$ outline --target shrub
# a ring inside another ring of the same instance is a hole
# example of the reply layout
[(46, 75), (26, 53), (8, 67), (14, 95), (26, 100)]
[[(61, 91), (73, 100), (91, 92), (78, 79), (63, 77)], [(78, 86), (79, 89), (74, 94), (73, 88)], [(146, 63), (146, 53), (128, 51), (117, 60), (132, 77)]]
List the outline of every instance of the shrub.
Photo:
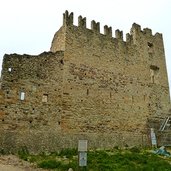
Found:
[(4, 149), (2, 148), (0, 148), (0, 155), (5, 155), (6, 153)]
[(52, 169), (59, 168), (61, 164), (62, 163), (53, 159), (50, 160), (45, 160), (39, 163), (38, 162), (38, 167), (39, 167), (47, 169)]
[(140, 149), (137, 147), (133, 147), (129, 149), (131, 150), (130, 151), (133, 153), (140, 153)]
[(76, 155), (78, 155), (78, 153), (77, 149), (62, 149), (59, 153), (58, 155), (62, 157), (65, 156), (67, 158), (71, 158)]
[(23, 159), (23, 160), (27, 161), (28, 155), (29, 157), (29, 152), (27, 147), (26, 146), (22, 146), (24, 147), (20, 147), (22, 148), (18, 150), (18, 154), (19, 158)]

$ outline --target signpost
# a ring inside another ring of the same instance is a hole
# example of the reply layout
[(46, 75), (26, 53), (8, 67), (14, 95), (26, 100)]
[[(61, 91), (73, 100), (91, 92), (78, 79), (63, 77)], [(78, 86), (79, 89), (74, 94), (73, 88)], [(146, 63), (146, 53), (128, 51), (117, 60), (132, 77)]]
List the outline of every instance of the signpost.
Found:
[(79, 165), (81, 167), (86, 167), (87, 165), (87, 140), (79, 140), (78, 143), (78, 151)]
[(82, 167), (87, 166), (87, 152), (79, 152), (79, 166)]
[(157, 143), (156, 136), (154, 130), (154, 128), (151, 128), (151, 133), (150, 131), (151, 135), (150, 133), (151, 137), (152, 148), (153, 147), (157, 147)]

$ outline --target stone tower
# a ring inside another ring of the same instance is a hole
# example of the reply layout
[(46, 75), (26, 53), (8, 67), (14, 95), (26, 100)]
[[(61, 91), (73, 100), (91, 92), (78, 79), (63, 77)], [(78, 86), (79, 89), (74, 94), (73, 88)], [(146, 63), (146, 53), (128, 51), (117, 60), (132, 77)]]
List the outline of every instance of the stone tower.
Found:
[(130, 33), (126, 34), (126, 41), (123, 40), (123, 32), (119, 30), (115, 30), (115, 37), (112, 37), (112, 28), (104, 25), (104, 34), (100, 33), (100, 22), (91, 21), (91, 29), (86, 28), (86, 19), (81, 16), (78, 17), (78, 26), (73, 25), (73, 14), (66, 11), (63, 16), (63, 25), (56, 33), (53, 39), (50, 52), (45, 52), (37, 56), (12, 54), (10, 55), (4, 55), (1, 86), (0, 93), (0, 113), (1, 135), (0, 142), (2, 147), (10, 149), (12, 147), (18, 148), (23, 145), (27, 146), (30, 150), (36, 152), (44, 150), (54, 151), (60, 148), (71, 147), (76, 147), (78, 139), (88, 139), (89, 147), (113, 147), (116, 145), (149, 145), (149, 131), (150, 127), (149, 120), (156, 118), (164, 118), (168, 113), (170, 101), (168, 81), (162, 35), (157, 32), (154, 36), (149, 28), (141, 29), (140, 25), (133, 23)]

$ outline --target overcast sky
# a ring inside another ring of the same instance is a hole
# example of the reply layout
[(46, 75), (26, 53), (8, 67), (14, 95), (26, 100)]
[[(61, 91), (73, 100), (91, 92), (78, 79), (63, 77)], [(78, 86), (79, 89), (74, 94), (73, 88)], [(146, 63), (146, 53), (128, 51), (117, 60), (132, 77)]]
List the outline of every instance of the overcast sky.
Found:
[(0, 71), (1, 69), (3, 55), (6, 53), (8, 54), (15, 53), (23, 54), (25, 53), (35, 55), (40, 53), (44, 51), (49, 51), (54, 33), (59, 29), (62, 24), (62, 15), (65, 10), (68, 10), (70, 12), (74, 12), (74, 24), (78, 25), (77, 24), (77, 17), (80, 15), (87, 18), (87, 27), (90, 28), (90, 24), (91, 20), (99, 21), (101, 25), (101, 32), (103, 32), (103, 26), (105, 25), (112, 26), (113, 32), (117, 29), (123, 30), (124, 35), (129, 32), (132, 25), (135, 22), (141, 25), (142, 29), (147, 27), (152, 29), (153, 33), (159, 32), (163, 34), (165, 48), (165, 52), (170, 85), (171, 85), (171, 37), (171, 0), (0, 0)]

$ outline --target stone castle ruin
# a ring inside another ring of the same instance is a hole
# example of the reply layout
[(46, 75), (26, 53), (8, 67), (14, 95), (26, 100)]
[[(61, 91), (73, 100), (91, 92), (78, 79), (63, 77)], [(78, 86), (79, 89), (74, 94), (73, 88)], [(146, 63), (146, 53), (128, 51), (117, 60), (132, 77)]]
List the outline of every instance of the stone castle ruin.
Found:
[(110, 148), (116, 146), (150, 145), (150, 128), (154, 128), (157, 136), (157, 140), (159, 144), (163, 144), (171, 142), (170, 120), (169, 110), (170, 104), (169, 89), (162, 34), (158, 33), (153, 35), (151, 29), (146, 28), (142, 30), (138, 24), (133, 23), (130, 33), (126, 33), (126, 41), (123, 40), (123, 32), (119, 30), (115, 30), (115, 37), (112, 37), (112, 28), (104, 25), (104, 34), (100, 33), (100, 23), (93, 21), (91, 23), (91, 29), (86, 28), (86, 18), (78, 17), (78, 26), (73, 25), (73, 14), (66, 11), (63, 16), (63, 26), (55, 33), (49, 53), (44, 52), (37, 56), (12, 54), (4, 56), (2, 68), (0, 95), (0, 147), (14, 151), (20, 147), (25, 146), (30, 150), (34, 152), (39, 152), (44, 150), (53, 151), (62, 148), (76, 147), (79, 139), (87, 139), (90, 148)]

